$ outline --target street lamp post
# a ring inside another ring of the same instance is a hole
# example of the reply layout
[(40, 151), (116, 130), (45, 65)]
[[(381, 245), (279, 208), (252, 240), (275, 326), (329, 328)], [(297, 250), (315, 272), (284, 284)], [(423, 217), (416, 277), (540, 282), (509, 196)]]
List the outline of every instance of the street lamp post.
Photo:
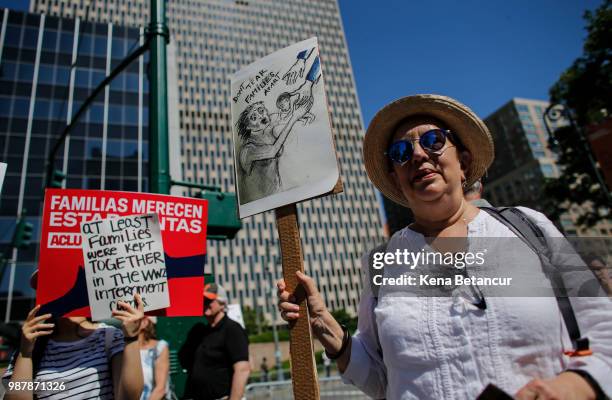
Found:
[(606, 183), (594, 157), (588, 141), (583, 131), (576, 123), (569, 108), (563, 104), (553, 103), (545, 110), (543, 119), (548, 133), (551, 138), (556, 141), (555, 133), (550, 124), (565, 119), (570, 123), (573, 131), (577, 133), (579, 141), (585, 154), (586, 154), (590, 167), (598, 182), (603, 192), (609, 206), (612, 206), (612, 196), (607, 187)]
[(165, 18), (165, 0), (151, 0), (150, 5), (151, 21), (147, 31), (150, 36), (150, 60), (149, 123), (149, 192), (154, 193), (169, 194), (171, 185), (169, 168), (168, 121), (167, 80), (166, 45), (169, 40), (169, 32)]

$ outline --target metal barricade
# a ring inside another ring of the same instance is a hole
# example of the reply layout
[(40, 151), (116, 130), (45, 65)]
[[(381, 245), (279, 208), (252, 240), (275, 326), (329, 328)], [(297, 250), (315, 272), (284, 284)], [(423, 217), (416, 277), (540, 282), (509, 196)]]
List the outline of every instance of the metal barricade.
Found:
[[(248, 400), (267, 400), (271, 399), (278, 400), (293, 400), (292, 385), (292, 380), (286, 380), (284, 381), (260, 382), (248, 384), (245, 389), (245, 398)], [(320, 399), (337, 399), (341, 400), (358, 399), (370, 399), (365, 394), (355, 387), (351, 385), (344, 384), (339, 376), (332, 376), (319, 378)]]

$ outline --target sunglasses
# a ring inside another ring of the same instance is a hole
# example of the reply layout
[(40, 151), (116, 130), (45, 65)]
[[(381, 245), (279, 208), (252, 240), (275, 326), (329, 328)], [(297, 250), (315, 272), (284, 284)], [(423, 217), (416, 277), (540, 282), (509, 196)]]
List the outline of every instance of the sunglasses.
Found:
[(399, 140), (391, 144), (385, 154), (391, 161), (401, 166), (410, 161), (414, 153), (414, 147), (413, 142), (418, 140), (419, 144), (427, 153), (440, 156), (441, 154), (447, 139), (451, 134), (449, 130), (433, 129), (424, 133), (417, 140)]

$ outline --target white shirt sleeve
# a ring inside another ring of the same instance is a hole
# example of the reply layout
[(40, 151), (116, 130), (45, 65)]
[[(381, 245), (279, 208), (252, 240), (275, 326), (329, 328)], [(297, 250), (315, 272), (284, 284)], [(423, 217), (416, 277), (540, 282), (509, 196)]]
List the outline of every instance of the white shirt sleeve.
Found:
[(387, 386), (386, 368), (382, 359), (382, 353), (380, 349), (374, 312), (378, 300), (373, 297), (370, 285), (368, 258), (368, 254), (365, 254), (361, 261), (364, 280), (358, 314), (358, 331), (352, 338), (350, 360), (348, 365), (342, 376), (344, 383), (353, 384), (369, 396), (375, 399), (384, 399)]
[[(593, 355), (587, 356), (570, 357), (567, 369), (583, 370), (591, 375), (598, 383), (608, 397), (612, 397), (612, 346), (612, 299), (608, 297), (569, 297), (580, 329), (582, 337), (588, 337)], [(542, 231), (552, 251), (552, 265), (557, 266), (574, 266), (581, 265), (587, 268), (577, 253), (560, 250), (566, 245), (567, 241), (556, 239), (564, 236), (542, 213), (523, 207), (519, 207)]]

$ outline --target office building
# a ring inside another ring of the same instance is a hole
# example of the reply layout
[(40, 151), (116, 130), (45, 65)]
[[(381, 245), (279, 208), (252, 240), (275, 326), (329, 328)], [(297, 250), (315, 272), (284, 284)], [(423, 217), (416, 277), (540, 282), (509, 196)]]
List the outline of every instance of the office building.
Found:
[[(544, 112), (548, 106), (548, 102), (537, 100), (514, 98), (484, 120), (493, 135), (495, 146), (495, 159), (484, 181), (485, 197), (496, 206), (511, 206), (520, 205), (538, 210), (546, 214), (547, 210), (542, 209), (541, 197), (545, 178), (557, 178), (562, 171), (556, 162), (556, 155), (548, 148), (548, 136), (543, 119)], [(583, 236), (608, 236), (612, 234), (612, 224), (608, 221), (602, 221), (592, 228), (584, 229), (576, 227), (576, 221), (579, 210), (575, 205), (556, 222), (565, 234)], [(561, 120), (553, 124), (552, 129), (568, 122)]]
[[(29, 288), (29, 277), (37, 265), (38, 242), (46, 168), (48, 156), (58, 137), (71, 117), (112, 67), (116, 66), (141, 40), (141, 32), (138, 27), (125, 27), (104, 23), (96, 23), (5, 9), (0, 12), (3, 18), (0, 45), (0, 160), (9, 165), (0, 200), (0, 246), (4, 249), (11, 240), (17, 218), (28, 210), (25, 218), (34, 225), (33, 244), (26, 250), (17, 250), (11, 319), (22, 319), (33, 305), (34, 292)], [(148, 110), (147, 103), (148, 84), (144, 72), (145, 56), (135, 62), (114, 80), (107, 91), (102, 91), (79, 121), (65, 145), (61, 147), (56, 157), (55, 168), (68, 174), (64, 184), (67, 188), (99, 189), (137, 191), (147, 189)], [(0, 313), (5, 313), (11, 268), (7, 268), (2, 276)]]
[[(182, 174), (185, 179), (217, 186), (224, 191), (234, 191), (232, 131), (230, 116), (230, 74), (263, 56), (289, 45), (313, 36), (318, 36), (324, 78), (344, 187), (343, 194), (307, 201), (298, 206), (304, 258), (307, 271), (316, 279), (330, 307), (356, 312), (361, 284), (360, 257), (368, 248), (382, 240), (383, 232), (375, 190), (368, 180), (362, 163), (361, 146), (364, 129), (337, 0), (298, 1), (294, 0), (192, 0), (168, 2), (167, 16), (172, 40), (176, 46)], [(230, 300), (266, 313), (266, 300), (274, 280), (281, 276), (280, 255), (274, 213), (268, 212), (245, 220), (243, 229), (232, 242), (209, 242), (207, 273), (212, 273), (215, 280), (229, 289)], [(123, 24), (133, 27), (143, 27), (148, 19), (148, 1), (122, 0), (110, 2), (75, 0), (33, 0), (31, 11), (107, 23)]]

